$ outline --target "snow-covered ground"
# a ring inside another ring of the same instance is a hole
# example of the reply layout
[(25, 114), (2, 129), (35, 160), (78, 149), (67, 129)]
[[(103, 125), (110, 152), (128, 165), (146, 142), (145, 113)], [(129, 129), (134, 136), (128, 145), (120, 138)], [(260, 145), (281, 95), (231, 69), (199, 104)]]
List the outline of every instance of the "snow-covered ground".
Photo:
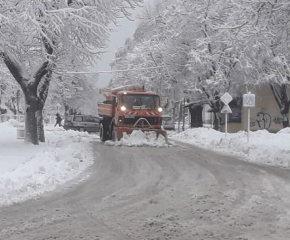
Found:
[(60, 185), (74, 178), (80, 174), (93, 163), (92, 145), (89, 143), (94, 137), (84, 132), (66, 131), (61, 128), (50, 126), (45, 127), (46, 143), (42, 143), (37, 146), (31, 144), (25, 143), (23, 139), (17, 139), (17, 128), (20, 124), (13, 119), (8, 122), (0, 123), (0, 162), (1, 166), (0, 171), (0, 205), (4, 205), (22, 201), (28, 198), (33, 197), (44, 192), (56, 189)]
[[(59, 127), (45, 126), (46, 142), (36, 146), (24, 142), (23, 139), (17, 139), (17, 128), (20, 124), (13, 119), (8, 122), (0, 123), (0, 206), (5, 205), (24, 200), (55, 189), (62, 184), (79, 176), (97, 159), (93, 159), (92, 142), (99, 141), (98, 135), (74, 131), (66, 131)], [(176, 140), (228, 154), (233, 154), (239, 157), (243, 160), (257, 163), (275, 165), (285, 167), (289, 167), (290, 163), (290, 128), (286, 128), (275, 134), (270, 133), (265, 130), (250, 133), (250, 140), (248, 144), (247, 139), (247, 132), (241, 132), (230, 134), (228, 133), (225, 138), (225, 134), (208, 128), (200, 128), (196, 129), (188, 129), (182, 133), (169, 132), (169, 144), (166, 144), (164, 137), (161, 136), (156, 140), (152, 134), (144, 134), (140, 131), (137, 131), (116, 143), (108, 141), (104, 144), (119, 147), (125, 146), (152, 147), (163, 147), (165, 152), (167, 147), (176, 147), (175, 140)]]
[(227, 133), (227, 134), (208, 128), (196, 128), (194, 129), (187, 129), (186, 131), (178, 133), (171, 133), (170, 135), (172, 139), (191, 144), (208, 149), (226, 154), (234, 155), (238, 157), (242, 160), (260, 164), (264, 164), (289, 168), (290, 164), (290, 128), (281, 129), (277, 134), (270, 133), (266, 130), (260, 130), (249, 133), (249, 141), (248, 143), (247, 132), (243, 131), (239, 131), (238, 133)]

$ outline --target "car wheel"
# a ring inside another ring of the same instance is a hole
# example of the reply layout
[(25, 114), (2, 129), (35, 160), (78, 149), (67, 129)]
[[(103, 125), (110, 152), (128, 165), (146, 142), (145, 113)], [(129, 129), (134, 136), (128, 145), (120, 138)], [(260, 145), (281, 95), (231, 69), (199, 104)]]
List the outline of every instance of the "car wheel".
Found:
[(79, 128), (79, 131), (84, 132), (86, 130), (83, 128)]

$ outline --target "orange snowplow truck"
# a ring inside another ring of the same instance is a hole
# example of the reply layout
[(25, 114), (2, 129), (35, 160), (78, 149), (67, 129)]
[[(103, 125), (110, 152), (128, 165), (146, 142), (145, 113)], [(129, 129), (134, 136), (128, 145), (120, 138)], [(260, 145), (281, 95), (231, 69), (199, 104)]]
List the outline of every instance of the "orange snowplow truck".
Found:
[(167, 132), (161, 128), (162, 120), (162, 110), (160, 96), (156, 93), (149, 91), (145, 91), (144, 88), (135, 86), (124, 86), (113, 89), (100, 89), (100, 93), (104, 95), (106, 99), (103, 103), (98, 103), (98, 114), (102, 117), (100, 125), (100, 137), (101, 141), (112, 140), (114, 141), (119, 140), (123, 137), (123, 133), (131, 134), (135, 130), (140, 130), (144, 132), (149, 131), (154, 131), (158, 137), (159, 133), (164, 136), (167, 143)]

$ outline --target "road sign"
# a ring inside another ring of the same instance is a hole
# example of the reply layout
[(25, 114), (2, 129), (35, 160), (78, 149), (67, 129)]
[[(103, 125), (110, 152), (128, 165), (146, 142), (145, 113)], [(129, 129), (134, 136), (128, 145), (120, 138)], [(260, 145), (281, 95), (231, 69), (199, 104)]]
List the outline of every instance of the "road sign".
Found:
[(228, 114), (228, 113), (232, 113), (232, 112), (231, 108), (227, 105), (224, 105), (224, 106), (221, 111), (221, 113)]
[(255, 107), (255, 94), (247, 93), (249, 94), (244, 94), (243, 97), (243, 107), (247, 107), (248, 108), (247, 125), (247, 141), (249, 144), (249, 140), (250, 124), (250, 107)]
[(243, 107), (255, 107), (255, 94), (244, 94), (243, 97)]
[(226, 105), (227, 105), (232, 101), (233, 97), (227, 92), (223, 95), (222, 96), (221, 98), (220, 98), (222, 102)]

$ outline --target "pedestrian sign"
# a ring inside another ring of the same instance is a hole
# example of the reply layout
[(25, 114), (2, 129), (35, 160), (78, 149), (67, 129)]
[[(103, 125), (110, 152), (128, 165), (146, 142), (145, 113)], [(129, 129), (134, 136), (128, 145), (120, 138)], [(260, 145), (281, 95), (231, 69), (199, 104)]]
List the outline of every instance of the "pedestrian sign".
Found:
[(255, 107), (255, 94), (244, 94), (243, 97), (243, 107)]

